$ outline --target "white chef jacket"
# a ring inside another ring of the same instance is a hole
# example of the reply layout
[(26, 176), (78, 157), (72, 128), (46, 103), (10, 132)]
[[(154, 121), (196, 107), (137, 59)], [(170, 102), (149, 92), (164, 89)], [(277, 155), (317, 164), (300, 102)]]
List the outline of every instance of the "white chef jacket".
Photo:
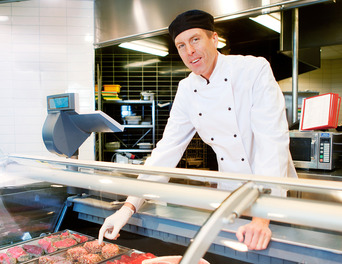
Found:
[[(262, 57), (231, 55), (226, 56), (219, 53), (217, 63), (213, 72), (210, 77), (209, 82), (199, 75), (192, 73), (186, 78), (180, 81), (179, 85), (165, 130), (162, 138), (157, 144), (151, 155), (146, 161), (145, 165), (164, 167), (175, 167), (178, 163), (192, 138), (197, 131), (203, 141), (212, 147), (216, 154), (219, 171), (234, 173), (252, 174), (279, 177), (297, 177), (289, 150), (289, 141), (288, 124), (286, 118), (284, 97), (274, 77), (269, 63)], [(238, 187), (237, 183), (225, 183), (219, 183), (218, 188), (232, 190)], [(147, 180), (168, 181), (168, 177), (146, 176), (141, 176)], [(282, 195), (279, 190), (273, 190), (271, 194)]]

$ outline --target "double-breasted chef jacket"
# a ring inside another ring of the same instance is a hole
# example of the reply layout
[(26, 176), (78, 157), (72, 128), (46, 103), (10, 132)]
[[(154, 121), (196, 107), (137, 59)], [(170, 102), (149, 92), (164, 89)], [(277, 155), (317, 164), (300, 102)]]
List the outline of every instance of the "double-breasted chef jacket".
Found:
[[(210, 145), (216, 154), (219, 171), (225, 172), (280, 177), (297, 177), (289, 150), (289, 141), (288, 124), (286, 119), (285, 102), (281, 90), (274, 77), (269, 63), (261, 57), (234, 55), (223, 55), (219, 53), (216, 66), (208, 82), (205, 78), (192, 73), (186, 78), (180, 81), (167, 124), (162, 138), (157, 144), (151, 155), (146, 161), (145, 165), (164, 167), (176, 167), (196, 131), (206, 144)], [(237, 183), (218, 182), (218, 188), (232, 190), (238, 187)], [(159, 181), (167, 181), (167, 178), (151, 176), (150, 180), (154, 178)], [(277, 189), (271, 192), (276, 195), (284, 195)], [(141, 178), (149, 179), (148, 175)]]

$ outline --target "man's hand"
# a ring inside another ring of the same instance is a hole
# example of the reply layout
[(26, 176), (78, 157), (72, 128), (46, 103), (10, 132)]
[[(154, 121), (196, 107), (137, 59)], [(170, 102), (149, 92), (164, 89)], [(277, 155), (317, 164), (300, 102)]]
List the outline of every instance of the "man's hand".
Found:
[(268, 245), (271, 238), (272, 233), (270, 229), (269, 228), (269, 220), (255, 217), (253, 217), (252, 221), (249, 223), (243, 226), (239, 227), (238, 232), (237, 230), (236, 236), (240, 242), (242, 242), (247, 245), (248, 249), (251, 250), (261, 250), (266, 249)]
[(101, 244), (103, 240), (103, 236), (104, 237), (108, 239), (115, 239), (119, 236), (119, 232), (121, 229), (127, 222), (134, 213), (134, 206), (128, 203), (125, 203), (119, 210), (110, 216), (106, 218), (99, 232), (98, 240), (99, 244)]

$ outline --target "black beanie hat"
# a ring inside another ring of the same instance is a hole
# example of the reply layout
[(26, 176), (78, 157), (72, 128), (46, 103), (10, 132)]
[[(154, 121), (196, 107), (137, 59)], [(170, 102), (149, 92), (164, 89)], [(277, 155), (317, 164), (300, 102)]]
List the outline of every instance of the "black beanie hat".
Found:
[(194, 28), (199, 28), (214, 31), (214, 19), (212, 15), (206, 12), (199, 10), (189, 10), (177, 16), (169, 26), (169, 33), (171, 37), (174, 41), (177, 36), (184, 31)]

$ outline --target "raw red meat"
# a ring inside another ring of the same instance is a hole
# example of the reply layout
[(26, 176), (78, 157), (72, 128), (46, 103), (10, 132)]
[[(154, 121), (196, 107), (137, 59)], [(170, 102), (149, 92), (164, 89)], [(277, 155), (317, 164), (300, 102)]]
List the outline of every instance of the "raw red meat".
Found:
[(93, 253), (93, 254), (97, 253), (101, 253), (102, 247), (106, 244), (103, 242), (102, 241), (101, 245), (99, 245), (98, 240), (93, 240), (95, 241), (90, 241), (85, 243), (84, 246), (84, 247), (89, 253)]
[(43, 255), (44, 251), (42, 247), (34, 245), (23, 245), (23, 249), (28, 253), (32, 255), (34, 257), (41, 257), (39, 256)]
[(53, 247), (52, 242), (44, 238), (39, 240), (38, 239), (38, 244), (44, 249), (45, 253), (51, 253), (57, 250), (57, 249)]
[(19, 262), (21, 262), (26, 261), (30, 259), (30, 255), (24, 251), (24, 249), (19, 246), (14, 246), (16, 247), (9, 248), (6, 252), (9, 256), (14, 258)]
[(66, 232), (62, 232), (60, 235), (61, 240), (62, 239), (66, 238), (70, 236), (70, 232), (68, 231), (64, 231)]
[(98, 262), (102, 260), (102, 259), (98, 254), (94, 254), (90, 253), (91, 254), (87, 254), (82, 256), (78, 259), (79, 261), (79, 263), (84, 264), (93, 264)]
[(16, 259), (7, 255), (6, 253), (0, 253), (0, 264), (14, 264), (16, 263)]
[(82, 243), (88, 241), (88, 237), (77, 234), (71, 234), (71, 237), (75, 239), (78, 243)]
[(60, 249), (69, 247), (77, 244), (76, 240), (75, 240), (71, 238), (65, 238), (65, 239), (58, 241), (54, 242), (53, 245), (55, 248)]
[(107, 261), (107, 263), (105, 264), (141, 264), (143, 260), (154, 258), (156, 257), (156, 256), (150, 253), (137, 253), (133, 252), (130, 256), (126, 255), (124, 255), (118, 260), (111, 261)]
[(73, 261), (78, 261), (79, 258), (84, 255), (88, 254), (87, 250), (84, 247), (80, 246), (76, 246), (78, 247), (74, 247), (67, 250), (67, 258)]
[(53, 242), (51, 243), (61, 240), (61, 237), (58, 235), (51, 235), (44, 238), (44, 239)]
[(104, 259), (105, 257), (105, 259), (113, 257), (119, 253), (119, 247), (117, 245), (108, 243), (109, 244), (107, 244), (103, 246), (101, 252)]

